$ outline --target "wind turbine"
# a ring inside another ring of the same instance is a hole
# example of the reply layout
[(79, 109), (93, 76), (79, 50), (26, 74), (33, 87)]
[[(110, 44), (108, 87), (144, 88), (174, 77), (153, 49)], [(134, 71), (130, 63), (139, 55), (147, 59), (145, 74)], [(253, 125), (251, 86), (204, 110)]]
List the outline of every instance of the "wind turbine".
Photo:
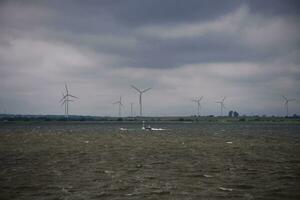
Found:
[(197, 113), (199, 117), (200, 115), (200, 113), (201, 103), (200, 103), (203, 98), (203, 96), (199, 97), (201, 98), (196, 98), (191, 101), (195, 102), (197, 105)]
[(226, 98), (225, 96), (221, 101), (219, 101), (215, 102), (220, 104), (221, 112), (221, 116), (223, 116), (223, 108), (225, 108), (224, 103), (224, 102)]
[(122, 98), (121, 95), (119, 101), (112, 103), (114, 104), (118, 104), (119, 106), (119, 116), (120, 118), (122, 114), (121, 111), (123, 105), (122, 102)]
[(136, 90), (139, 94), (139, 100), (140, 112), (140, 116), (142, 116), (142, 94), (150, 90), (152, 88), (148, 88), (143, 90), (139, 89), (133, 85), (131, 85), (132, 88)]
[(284, 98), (284, 102), (286, 109), (286, 115), (288, 118), (289, 114), (288, 103), (291, 101), (297, 100), (295, 99), (289, 99), (283, 95), (281, 96)]
[(65, 115), (68, 119), (69, 115), (69, 102), (73, 102), (73, 100), (69, 98), (75, 98), (79, 99), (79, 98), (75, 96), (70, 94), (66, 83), (65, 84), (65, 93), (62, 93), (63, 96), (61, 100), (59, 101), (62, 102), (62, 105), (65, 105)]

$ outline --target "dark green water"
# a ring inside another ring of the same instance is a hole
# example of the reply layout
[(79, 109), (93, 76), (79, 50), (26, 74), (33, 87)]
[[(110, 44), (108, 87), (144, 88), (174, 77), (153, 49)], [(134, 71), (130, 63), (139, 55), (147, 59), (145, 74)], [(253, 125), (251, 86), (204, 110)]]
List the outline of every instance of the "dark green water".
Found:
[[(141, 131), (141, 124), (123, 123), (106, 124), (102, 123), (70, 123), (6, 124), (0, 124), (0, 189), (1, 199), (300, 199), (300, 169), (300, 126), (296, 124), (252, 123), (201, 123), (197, 124), (181, 123), (151, 123), (151, 127), (167, 129), (163, 131)], [(126, 128), (126, 131), (121, 131), (120, 128)]]

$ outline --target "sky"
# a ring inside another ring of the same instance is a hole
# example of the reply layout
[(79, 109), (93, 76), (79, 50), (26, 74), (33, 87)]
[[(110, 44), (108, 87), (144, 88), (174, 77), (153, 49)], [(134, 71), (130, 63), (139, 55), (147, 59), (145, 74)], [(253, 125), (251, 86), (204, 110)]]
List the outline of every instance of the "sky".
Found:
[(143, 112), (145, 116), (187, 116), (196, 114), (196, 105), (191, 99), (203, 96), (201, 115), (220, 115), (220, 107), (216, 102), (225, 97), (225, 114), (230, 110), (236, 110), (242, 115), (285, 115), (283, 95), (296, 100), (289, 103), (290, 114), (300, 114), (300, 2), (296, 0), (254, 0), (244, 1), (228, 0), (224, 1), (212, 0), (89, 0), (82, 1), (76, 0), (30, 0), (26, 1), (16, 0), (0, 0), (0, 113), (25, 114), (64, 114), (64, 109), (59, 103), (66, 82), (71, 94), (80, 97), (70, 104), (70, 114), (79, 115), (118, 116), (118, 107), (112, 103), (118, 101), (121, 95), (124, 105), (123, 116), (130, 116), (130, 103), (133, 103), (134, 114), (138, 114), (138, 94), (130, 85), (143, 89), (151, 87), (143, 96)]

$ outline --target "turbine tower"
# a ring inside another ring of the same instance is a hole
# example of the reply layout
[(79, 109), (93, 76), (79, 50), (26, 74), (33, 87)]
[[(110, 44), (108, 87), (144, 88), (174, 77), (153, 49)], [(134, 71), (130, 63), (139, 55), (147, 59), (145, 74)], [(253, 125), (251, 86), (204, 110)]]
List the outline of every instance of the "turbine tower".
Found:
[(66, 99), (64, 99), (65, 94), (64, 93), (63, 91), (62, 94), (62, 100), (60, 100), (61, 103), (62, 101), (61, 106), (64, 106), (64, 112), (65, 118), (67, 114), (66, 107), (67, 109), (66, 104)]
[(191, 101), (195, 102), (197, 105), (197, 112), (198, 116), (200, 116), (201, 102), (201, 101), (203, 98), (203, 96), (199, 97), (201, 98), (196, 98)]
[(223, 108), (225, 108), (224, 103), (224, 102), (226, 98), (225, 96), (221, 101), (219, 101), (215, 102), (220, 104), (221, 116), (223, 116)]
[(130, 103), (130, 104), (131, 117), (133, 117), (133, 107), (134, 103)]
[(62, 102), (61, 106), (63, 106), (64, 104), (65, 110), (65, 114), (64, 112), (65, 117), (68, 117), (68, 102), (75, 102), (72, 100), (68, 99), (64, 99)]
[(297, 100), (295, 99), (289, 99), (283, 95), (281, 96), (284, 98), (284, 102), (286, 109), (286, 116), (288, 117), (289, 116), (289, 112), (288, 103), (291, 101)]
[(139, 101), (140, 113), (140, 117), (142, 117), (142, 94), (150, 90), (152, 88), (148, 88), (143, 90), (139, 89), (133, 85), (131, 85), (132, 88), (136, 90), (139, 94)]
[(122, 102), (122, 98), (121, 95), (119, 101), (112, 103), (114, 104), (118, 104), (119, 106), (119, 116), (120, 118), (122, 114), (121, 111), (123, 105)]
[(75, 96), (70, 94), (66, 83), (65, 84), (65, 93), (62, 93), (63, 96), (61, 100), (59, 101), (62, 102), (62, 105), (65, 105), (65, 117), (67, 117), (68, 119), (69, 115), (69, 102), (73, 102), (73, 100), (69, 98), (75, 98), (79, 99), (79, 98)]

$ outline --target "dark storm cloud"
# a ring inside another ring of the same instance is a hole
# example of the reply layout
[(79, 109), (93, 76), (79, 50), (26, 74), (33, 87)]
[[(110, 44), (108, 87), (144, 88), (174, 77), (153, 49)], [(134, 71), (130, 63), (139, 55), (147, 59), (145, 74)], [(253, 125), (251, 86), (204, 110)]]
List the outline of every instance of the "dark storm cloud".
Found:
[[(29, 6), (30, 10), (35, 10), (36, 16), (26, 19), (4, 17), (3, 27), (8, 26), (7, 29), (17, 29), (29, 31), (33, 29), (44, 30), (45, 37), (66, 41), (81, 46), (85, 45), (100, 52), (111, 53), (124, 58), (118, 67), (124, 66), (164, 68), (177, 67), (184, 64), (214, 62), (266, 60), (277, 57), (281, 50), (271, 47), (265, 51), (260, 48), (253, 48), (240, 43), (244, 40), (243, 33), (234, 33), (229, 35), (221, 29), (212, 31), (200, 36), (196, 33), (190, 37), (167, 38), (154, 37), (150, 33), (145, 35), (138, 33), (138, 29), (158, 27), (167, 26), (165, 31), (169, 32), (168, 27), (175, 27), (187, 23), (196, 26), (200, 26), (211, 21), (217, 21), (228, 15), (235, 12), (242, 6), (247, 6), (247, 16), (235, 16), (248, 18), (252, 15), (268, 16), (295, 15), (299, 4), (295, 1), (227, 1), (222, 4), (218, 1), (200, 1), (196, 0), (184, 1), (167, 0), (163, 1), (156, 0), (152, 1), (131, 0), (129, 1), (33, 1), (31, 6), (21, 1), (11, 1), (21, 8)], [(267, 25), (272, 22), (262, 22), (256, 19), (258, 24), (263, 23)], [(109, 36), (112, 42), (103, 41)], [(41, 17), (39, 11), (48, 13)], [(245, 19), (251, 26), (251, 19)], [(166, 34), (157, 32), (157, 36)], [(39, 38), (44, 36), (39, 33)], [(294, 26), (300, 26), (297, 22)], [(280, 33), (272, 32), (276, 35)], [(128, 42), (127, 46), (123, 44)]]
[[(246, 16), (236, 16), (236, 18), (243, 17), (247, 24), (249, 22), (249, 32), (255, 32), (254, 28), (260, 29), (268, 26), (273, 21), (260, 21), (265, 15), (270, 19), (278, 16), (295, 15), (295, 19), (290, 26), (296, 26), (297, 32), (299, 28), (299, 23), (293, 23), (299, 18), (296, 12), (299, 4), (295, 1), (262, 1), (242, 1), (238, 3), (235, 1), (229, 1), (224, 4), (214, 1), (176, 1), (99, 1), (75, 5), (61, 7), (59, 13), (63, 15), (55, 21), (54, 28), (68, 31), (68, 35), (73, 34), (78, 35), (74, 39), (73, 43), (81, 40), (78, 37), (84, 38), (87, 34), (94, 34), (94, 38), (110, 35), (116, 38), (124, 38), (122, 42), (134, 40), (134, 46), (122, 46), (113, 43), (107, 44), (99, 43), (87, 44), (93, 46), (98, 51), (116, 54), (122, 57), (126, 57), (128, 62), (121, 61), (120, 66), (146, 67), (155, 68), (176, 67), (190, 63), (207, 62), (269, 60), (277, 57), (281, 52), (281, 43), (277, 46), (272, 46), (266, 49), (260, 47), (254, 48), (243, 43), (245, 33), (239, 33), (240, 29), (248, 27), (240, 27), (236, 30), (232, 29), (238, 33), (228, 34), (221, 29), (212, 31), (200, 36), (196, 33), (192, 37), (174, 38), (162, 38), (139, 34), (136, 30), (144, 27), (163, 26), (172, 27), (186, 23), (193, 24), (198, 24), (222, 20), (223, 17), (235, 12), (242, 6), (247, 7)], [(277, 37), (290, 37), (289, 33), (277, 33), (279, 27), (272, 32), (268, 32), (261, 37), (268, 37), (267, 34), (280, 35)], [(297, 45), (298, 41), (292, 41), (293, 44), (286, 45)], [(282, 24), (289, 22), (290, 18), (287, 18)], [(254, 18), (253, 23), (250, 18), (253, 13)], [(263, 23), (263, 27), (257, 27), (259, 23)], [(232, 19), (234, 24), (236, 19)], [(281, 28), (291, 28), (287, 26)], [(243, 24), (244, 20), (239, 23)], [(270, 41), (275, 43), (278, 41)]]
[[(299, 1), (295, 0), (289, 0), (285, 1), (279, 0), (270, 0), (260, 1), (262, 0), (244, 1), (228, 0), (225, 2), (221, 2), (217, 0), (190, 0), (186, 1), (176, 0), (153, 0), (151, 1), (132, 0), (128, 1), (96, 1), (104, 10), (114, 16), (115, 19), (123, 24), (125, 23), (132, 26), (138, 26), (147, 24), (174, 23), (183, 22), (203, 21), (215, 19), (219, 16), (221, 16), (233, 11), (243, 4), (248, 5), (252, 13), (262, 13), (266, 15), (298, 14), (300, 5)], [(85, 4), (84, 6), (89, 7), (90, 5)], [(92, 6), (96, 4), (91, 4)]]

